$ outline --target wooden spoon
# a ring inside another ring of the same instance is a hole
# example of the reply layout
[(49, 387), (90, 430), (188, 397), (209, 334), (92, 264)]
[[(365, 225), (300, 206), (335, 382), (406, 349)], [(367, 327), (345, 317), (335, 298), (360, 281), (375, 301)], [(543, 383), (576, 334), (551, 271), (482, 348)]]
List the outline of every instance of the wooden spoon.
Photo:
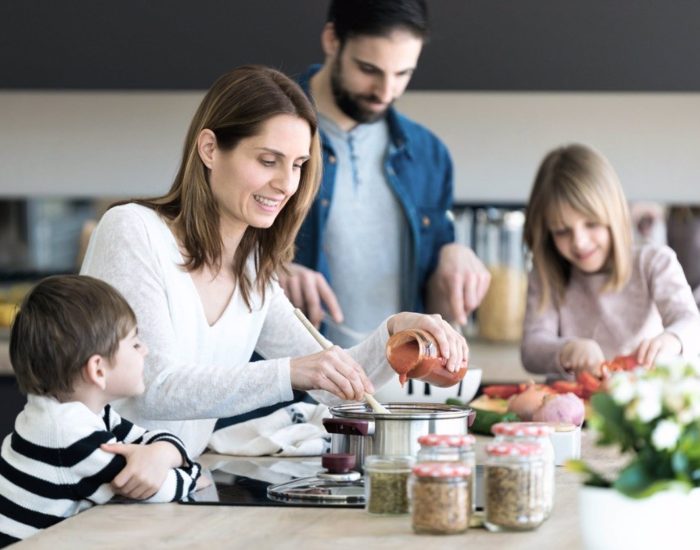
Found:
[[(329, 349), (334, 345), (324, 337), (310, 322), (299, 308), (295, 308), (294, 312), (296, 316), (302, 323), (314, 339), (320, 344), (323, 349)], [(391, 414), (390, 411), (376, 400), (373, 395), (365, 392), (364, 397), (367, 402), (375, 413), (382, 414)]]

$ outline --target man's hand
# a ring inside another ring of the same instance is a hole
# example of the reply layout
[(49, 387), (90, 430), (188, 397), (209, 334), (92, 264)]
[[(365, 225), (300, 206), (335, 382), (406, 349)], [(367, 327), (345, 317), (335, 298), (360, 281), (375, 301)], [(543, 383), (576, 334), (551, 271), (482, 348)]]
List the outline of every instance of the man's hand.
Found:
[(182, 456), (175, 446), (165, 441), (161, 441), (145, 445), (117, 443), (100, 445), (103, 451), (121, 455), (126, 459), (127, 464), (116, 477), (112, 480), (111, 485), (116, 493), (129, 498), (142, 500), (151, 497), (160, 489), (166, 478), (169, 470), (182, 465)]
[(600, 346), (595, 340), (579, 338), (567, 342), (562, 348), (559, 359), (562, 367), (569, 372), (587, 371), (599, 378), (603, 375), (602, 370), (602, 365), (605, 360), (604, 355)]
[(322, 304), (326, 307), (333, 320), (339, 323), (343, 323), (343, 313), (333, 291), (323, 275), (304, 266), (295, 263), (291, 263), (286, 266), (290, 274), (279, 272), (279, 283), (290, 301), (297, 307), (302, 310), (314, 326), (319, 327), (324, 315)]
[(491, 276), (488, 270), (470, 248), (457, 243), (453, 243), (442, 246), (439, 254), (438, 265), (428, 281), (427, 302), (429, 311), (439, 313), (446, 317), (450, 321), (463, 325), (467, 323), (467, 316), (480, 305), (489, 287)]

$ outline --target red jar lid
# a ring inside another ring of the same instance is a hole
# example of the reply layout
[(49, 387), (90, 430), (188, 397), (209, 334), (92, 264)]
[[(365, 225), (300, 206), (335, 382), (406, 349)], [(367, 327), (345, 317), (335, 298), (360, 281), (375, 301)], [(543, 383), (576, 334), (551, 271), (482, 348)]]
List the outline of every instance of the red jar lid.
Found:
[(457, 447), (455, 448), (469, 447), (473, 446), (475, 442), (475, 437), (469, 434), (461, 435), (429, 434), (426, 434), (418, 437), (418, 442), (421, 446), (428, 447)]
[(501, 422), (493, 425), (491, 429), (492, 433), (496, 435), (502, 435), (516, 437), (535, 437), (548, 436), (553, 433), (554, 429), (550, 424), (539, 422)]
[(468, 466), (460, 463), (442, 462), (423, 462), (414, 466), (412, 470), (413, 474), (418, 477), (435, 477), (439, 478), (462, 477), (469, 476), (471, 473), (471, 468)]
[(537, 456), (543, 454), (543, 450), (542, 446), (536, 443), (498, 442), (500, 443), (492, 443), (486, 446), (486, 451), (489, 456), (507, 456), (518, 457)]

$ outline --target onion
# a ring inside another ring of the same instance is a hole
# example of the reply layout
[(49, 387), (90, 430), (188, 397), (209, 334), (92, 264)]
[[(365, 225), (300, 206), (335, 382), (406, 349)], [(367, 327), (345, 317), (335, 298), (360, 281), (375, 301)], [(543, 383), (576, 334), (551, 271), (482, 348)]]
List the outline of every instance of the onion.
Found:
[(547, 395), (541, 405), (534, 413), (532, 419), (539, 422), (547, 422), (570, 423), (579, 426), (583, 423), (585, 411), (583, 401), (573, 393)]
[(527, 389), (520, 393), (511, 397), (508, 402), (508, 412), (514, 412), (522, 421), (531, 421), (535, 412), (539, 409), (542, 404), (545, 397), (551, 394), (551, 390), (534, 384), (530, 384)]

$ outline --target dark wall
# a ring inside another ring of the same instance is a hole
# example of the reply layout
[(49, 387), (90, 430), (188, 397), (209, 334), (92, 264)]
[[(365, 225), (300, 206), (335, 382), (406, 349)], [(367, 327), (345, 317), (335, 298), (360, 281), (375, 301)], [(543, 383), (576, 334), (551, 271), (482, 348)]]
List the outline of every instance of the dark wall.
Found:
[[(244, 63), (265, 63), (294, 75), (310, 62), (321, 60), (319, 36), (327, 4), (326, 0), (67, 0), (5, 0), (0, 3), (0, 88), (79, 89), (205, 89), (222, 72)], [(431, 0), (433, 36), (412, 83), (412, 89), (475, 90), (589, 90), (700, 91), (700, 31), (700, 2), (693, 0)]]

